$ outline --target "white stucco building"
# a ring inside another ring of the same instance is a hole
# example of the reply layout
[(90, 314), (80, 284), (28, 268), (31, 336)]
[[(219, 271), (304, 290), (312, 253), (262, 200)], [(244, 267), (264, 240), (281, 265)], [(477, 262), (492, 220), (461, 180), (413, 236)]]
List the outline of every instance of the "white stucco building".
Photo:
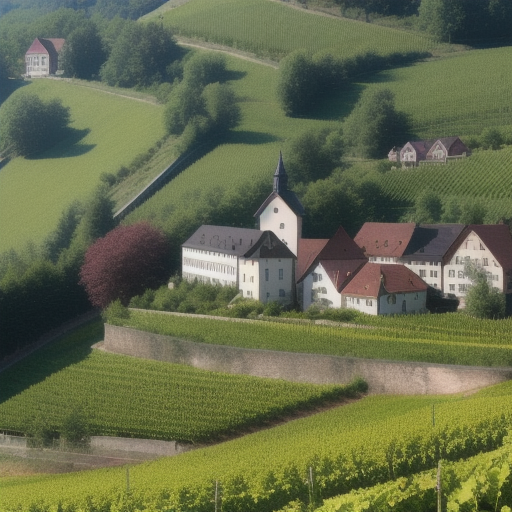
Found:
[(56, 74), (59, 69), (59, 56), (66, 39), (56, 38), (36, 38), (27, 51), (25, 55), (25, 60), (26, 68), (25, 76), (29, 78), (43, 77)]

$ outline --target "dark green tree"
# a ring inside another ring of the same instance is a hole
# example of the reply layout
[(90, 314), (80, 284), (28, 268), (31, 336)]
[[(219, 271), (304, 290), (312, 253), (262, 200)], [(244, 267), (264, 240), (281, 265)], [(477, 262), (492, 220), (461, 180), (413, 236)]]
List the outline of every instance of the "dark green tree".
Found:
[(168, 75), (167, 67), (181, 55), (181, 51), (174, 39), (171, 32), (161, 24), (153, 23), (142, 24), (134, 22), (130, 22), (125, 25), (114, 44), (109, 57), (103, 66), (100, 73), (102, 80), (110, 85), (123, 87), (146, 86), (165, 81)]
[(469, 198), (462, 201), (460, 207), (460, 213), (459, 222), (463, 224), (483, 224), (487, 213), (487, 208), (480, 200), (470, 199)]
[(418, 223), (433, 224), (438, 223), (441, 219), (443, 208), (441, 199), (436, 193), (431, 190), (425, 190), (417, 196), (415, 203), (415, 211), (413, 216), (413, 220)]
[(67, 135), (70, 118), (69, 108), (64, 106), (59, 98), (45, 102), (36, 95), (19, 89), (5, 101), (0, 108), (0, 152), (5, 156), (31, 156), (44, 151), (50, 148), (62, 140)]
[(216, 82), (206, 85), (201, 95), (204, 101), (204, 106), (206, 115), (209, 121), (209, 131), (214, 134), (222, 135), (231, 129), (237, 126), (241, 119), (241, 111), (236, 99), (235, 93), (229, 85)]
[(505, 317), (506, 307), (506, 302), (505, 295), (502, 293), (489, 282), (489, 277), (485, 271), (476, 267), (471, 264), (465, 266), (465, 271), (472, 281), (472, 284), (467, 293), (465, 298), (466, 304), (465, 312), (469, 315), (478, 318), (498, 319)]
[(499, 150), (505, 141), (503, 136), (500, 130), (494, 127), (486, 127), (482, 132), (480, 138), (481, 145), (483, 149)]
[(309, 182), (327, 178), (335, 168), (340, 166), (343, 153), (343, 143), (340, 129), (325, 128), (318, 130), (309, 130), (301, 134), (290, 141), (288, 145), (287, 155), (287, 168), (290, 179), (293, 183), (309, 183)]
[(183, 69), (183, 80), (190, 86), (199, 87), (203, 87), (211, 83), (222, 82), (226, 77), (226, 59), (224, 55), (219, 53), (207, 52), (209, 53), (195, 53), (185, 62)]
[(405, 115), (396, 110), (393, 93), (387, 89), (365, 91), (351, 113), (345, 121), (343, 129), (345, 143), (351, 150), (354, 155), (367, 158), (382, 158), (387, 154), (398, 134), (405, 135), (408, 131), (408, 121)]
[(316, 67), (313, 63), (312, 58), (305, 52), (301, 50), (292, 53), (282, 59), (280, 63), (277, 92), (280, 103), (287, 116), (299, 116), (304, 115), (310, 111), (313, 103), (315, 103), (315, 97), (318, 85), (318, 76), (316, 72)]
[(419, 17), (418, 19), (419, 25), (422, 29), (443, 41), (448, 42), (462, 38), (465, 31), (467, 12), (467, 4), (469, 3), (464, 0), (422, 0), (419, 9)]
[(106, 54), (104, 50), (102, 41), (97, 28), (93, 22), (87, 21), (80, 27), (74, 30), (66, 39), (63, 49), (62, 62), (62, 66), (66, 75), (83, 79), (92, 79), (98, 75), (101, 65), (105, 62)]
[(201, 95), (202, 89), (199, 87), (191, 85), (187, 82), (183, 81), (170, 92), (168, 101), (165, 108), (164, 115), (164, 122), (167, 132), (172, 135), (180, 135), (185, 129), (190, 120), (197, 116), (204, 116), (205, 106), (204, 99)]

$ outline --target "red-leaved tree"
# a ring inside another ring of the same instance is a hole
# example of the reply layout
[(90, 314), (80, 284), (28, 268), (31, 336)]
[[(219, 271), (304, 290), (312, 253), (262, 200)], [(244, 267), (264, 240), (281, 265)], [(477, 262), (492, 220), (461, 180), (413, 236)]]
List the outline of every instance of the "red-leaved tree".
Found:
[(80, 282), (85, 288), (91, 302), (94, 306), (103, 308), (116, 299), (120, 299), (123, 304), (127, 305), (131, 297), (143, 293), (146, 288), (155, 288), (166, 281), (169, 262), (169, 246), (164, 234), (144, 221), (128, 226), (119, 226), (90, 246), (85, 255), (85, 260), (80, 272)]

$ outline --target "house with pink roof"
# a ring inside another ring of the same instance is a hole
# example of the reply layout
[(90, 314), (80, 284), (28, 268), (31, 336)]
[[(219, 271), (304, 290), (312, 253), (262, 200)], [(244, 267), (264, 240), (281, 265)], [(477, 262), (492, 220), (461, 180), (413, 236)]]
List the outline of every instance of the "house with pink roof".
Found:
[(35, 38), (25, 55), (26, 71), (25, 75), (27, 78), (42, 77), (55, 75), (59, 69), (59, 56), (65, 43), (65, 39), (59, 38)]

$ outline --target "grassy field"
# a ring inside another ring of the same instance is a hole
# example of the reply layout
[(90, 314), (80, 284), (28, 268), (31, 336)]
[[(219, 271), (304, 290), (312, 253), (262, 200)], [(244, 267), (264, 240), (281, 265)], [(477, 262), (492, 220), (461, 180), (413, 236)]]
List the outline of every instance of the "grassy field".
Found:
[[(39, 415), (45, 419), (54, 430), (59, 431), (67, 413), (77, 407), (84, 412), (88, 420), (92, 435), (104, 435), (175, 440), (185, 442), (207, 442), (242, 432), (250, 427), (263, 425), (299, 410), (303, 410), (334, 400), (340, 400), (348, 393), (343, 386), (320, 386), (238, 375), (230, 375), (199, 370), (185, 366), (145, 360), (90, 350), (91, 339), (97, 339), (103, 326), (98, 322), (79, 329), (56, 344), (0, 374), (0, 430), (24, 432), (33, 419)], [(55, 359), (60, 361), (58, 371)]]
[[(312, 466), (319, 495), (324, 498), (437, 466), (437, 457), (455, 460), (498, 447), (510, 421), (511, 384), (507, 383), (467, 397), (457, 396), (429, 397), (369, 397), (355, 403), (211, 447), (130, 468), (130, 500), (141, 510), (209, 510), (212, 505), (214, 482), (218, 481), (222, 490), (223, 509), (236, 511), (264, 511), (276, 510), (292, 499), (308, 500), (307, 473)], [(44, 511), (43, 503), (82, 506), (81, 510), (89, 511), (127, 503), (126, 486), (126, 470), (122, 468), (63, 475), (0, 479), (0, 502), (6, 511), (28, 508), (30, 503), (40, 502), (40, 507), (31, 510)], [(435, 426), (432, 425), (432, 405), (436, 412)]]
[(492, 323), (476, 322), (462, 314), (428, 315), (418, 316), (419, 322), (402, 322), (402, 317), (381, 317), (373, 323), (374, 329), (362, 329), (357, 327), (319, 326), (308, 324), (261, 322), (248, 326), (242, 323), (221, 321), (212, 319), (190, 318), (146, 312), (132, 311), (129, 319), (119, 319), (118, 324), (150, 332), (168, 335), (199, 342), (247, 348), (394, 360), (481, 366), (512, 366), (512, 319)]
[(347, 57), (371, 50), (381, 54), (386, 54), (399, 51), (429, 51), (437, 46), (432, 39), (421, 34), (411, 33), (350, 20), (333, 18), (312, 14), (305, 11), (293, 9), (279, 3), (268, 0), (193, 0), (182, 5), (164, 12), (154, 12), (155, 17), (162, 16), (164, 24), (172, 29), (178, 35), (197, 38), (278, 59), (297, 49), (302, 48), (314, 53), (325, 50)]
[(56, 225), (62, 210), (75, 199), (85, 199), (99, 182), (99, 176), (104, 172), (114, 172), (122, 165), (127, 165), (139, 154), (146, 151), (164, 135), (162, 117), (163, 107), (156, 104), (111, 94), (107, 91), (84, 87), (57, 80), (37, 80), (22, 88), (45, 99), (60, 98), (65, 106), (70, 107), (72, 126), (80, 135), (80, 140), (67, 140), (33, 159), (15, 158), (0, 170), (0, 223), (2, 230), (0, 241), (0, 251), (22, 247), (29, 239), (39, 243)]

